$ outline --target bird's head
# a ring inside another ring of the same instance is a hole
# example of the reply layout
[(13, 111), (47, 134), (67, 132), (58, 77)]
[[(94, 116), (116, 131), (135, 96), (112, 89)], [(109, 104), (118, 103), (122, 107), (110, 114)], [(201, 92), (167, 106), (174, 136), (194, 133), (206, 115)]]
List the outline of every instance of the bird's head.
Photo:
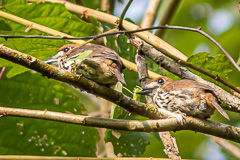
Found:
[(58, 66), (58, 59), (60, 58), (68, 52), (74, 48), (78, 46), (75, 44), (67, 44), (63, 46), (59, 49), (55, 55), (48, 59), (44, 61), (42, 62), (44, 62), (51, 65), (56, 66)]
[(142, 87), (142, 91), (138, 94), (146, 95), (150, 95), (155, 91), (153, 90), (160, 88), (158, 87), (162, 87), (167, 84), (173, 81), (172, 79), (165, 76), (162, 76), (151, 80), (145, 87)]

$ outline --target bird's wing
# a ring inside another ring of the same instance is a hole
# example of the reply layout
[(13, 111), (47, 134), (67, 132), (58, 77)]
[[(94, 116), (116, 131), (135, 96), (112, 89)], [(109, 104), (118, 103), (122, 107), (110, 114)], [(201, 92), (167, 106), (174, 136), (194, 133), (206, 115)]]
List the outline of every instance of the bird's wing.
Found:
[(103, 51), (100, 53), (96, 53), (91, 55), (93, 59), (94, 58), (96, 57), (101, 58), (105, 58), (111, 60), (117, 64), (121, 69), (121, 71), (124, 67), (124, 66), (120, 58), (117, 53), (116, 53), (112, 51)]
[(173, 81), (169, 83), (168, 83), (162, 87), (164, 90), (165, 91), (169, 91), (167, 92), (174, 90), (178, 90), (186, 88), (197, 88), (210, 91), (213, 92), (213, 91), (212, 87), (209, 86), (205, 84), (198, 82), (190, 80), (183, 79), (181, 80)]
[(111, 49), (101, 45), (92, 45), (88, 46), (87, 45), (83, 46), (84, 48), (85, 49), (90, 49), (94, 51), (87, 57), (92, 58), (105, 58), (111, 60), (116, 63), (119, 67), (121, 71), (125, 68), (122, 62), (122, 61), (119, 56), (118, 53)]
[(227, 114), (217, 102), (215, 97), (210, 93), (206, 93), (206, 101), (208, 105), (212, 108), (213, 108), (217, 109), (220, 114), (225, 118), (229, 120), (230, 120), (229, 116)]

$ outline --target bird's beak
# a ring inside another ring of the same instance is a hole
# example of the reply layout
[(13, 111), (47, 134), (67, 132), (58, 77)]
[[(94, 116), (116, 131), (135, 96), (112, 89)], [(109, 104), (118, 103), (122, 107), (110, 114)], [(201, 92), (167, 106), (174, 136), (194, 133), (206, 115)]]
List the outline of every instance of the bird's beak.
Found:
[(48, 58), (50, 59), (48, 59), (42, 62), (49, 64), (51, 64), (55, 62), (58, 62), (58, 59)]
[(152, 92), (155, 88), (141, 87), (142, 90), (137, 94), (145, 95), (149, 95), (148, 94), (152, 93)]

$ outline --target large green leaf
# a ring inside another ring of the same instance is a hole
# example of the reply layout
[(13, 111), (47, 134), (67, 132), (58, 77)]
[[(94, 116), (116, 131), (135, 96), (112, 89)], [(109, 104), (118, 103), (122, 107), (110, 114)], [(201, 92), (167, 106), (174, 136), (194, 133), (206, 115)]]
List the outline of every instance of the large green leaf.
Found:
[[(72, 14), (66, 9), (64, 4), (58, 3), (52, 3), (48, 2), (40, 3), (36, 3), (34, 2), (29, 5), (26, 0), (25, 4), (11, 4), (11, 3), (4, 6), (4, 10), (5, 10), (10, 13), (26, 19), (45, 26), (55, 29), (59, 31), (64, 32), (73, 36), (88, 36), (93, 34), (97, 31), (95, 27), (91, 24), (85, 22), (80, 19), (76, 16)], [(18, 25), (14, 22), (9, 22), (13, 30), (23, 31), (27, 28), (25, 26), (18, 24)], [(31, 29), (30, 32), (31, 34)]]
[[(190, 57), (189, 57), (187, 61), (192, 63), (211, 73), (216, 75), (227, 80), (228, 78), (228, 74), (233, 70), (233, 66), (232, 65), (225, 55), (221, 54), (219, 54), (215, 56), (210, 56), (210, 54), (205, 52), (203, 52), (201, 53), (195, 54)], [(190, 70), (197, 74), (206, 79), (210, 81), (214, 82), (216, 81), (211, 78), (210, 78), (203, 74), (196, 72), (198, 71), (192, 70)]]

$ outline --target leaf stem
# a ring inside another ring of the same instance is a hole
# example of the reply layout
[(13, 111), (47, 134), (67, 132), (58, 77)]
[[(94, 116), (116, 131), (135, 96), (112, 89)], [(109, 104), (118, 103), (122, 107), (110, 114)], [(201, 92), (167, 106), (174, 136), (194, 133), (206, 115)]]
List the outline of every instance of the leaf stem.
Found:
[(118, 26), (119, 30), (123, 30), (123, 25), (122, 27), (123, 21), (123, 19), (127, 11), (133, 0), (129, 0), (127, 4), (124, 9), (119, 18)]

